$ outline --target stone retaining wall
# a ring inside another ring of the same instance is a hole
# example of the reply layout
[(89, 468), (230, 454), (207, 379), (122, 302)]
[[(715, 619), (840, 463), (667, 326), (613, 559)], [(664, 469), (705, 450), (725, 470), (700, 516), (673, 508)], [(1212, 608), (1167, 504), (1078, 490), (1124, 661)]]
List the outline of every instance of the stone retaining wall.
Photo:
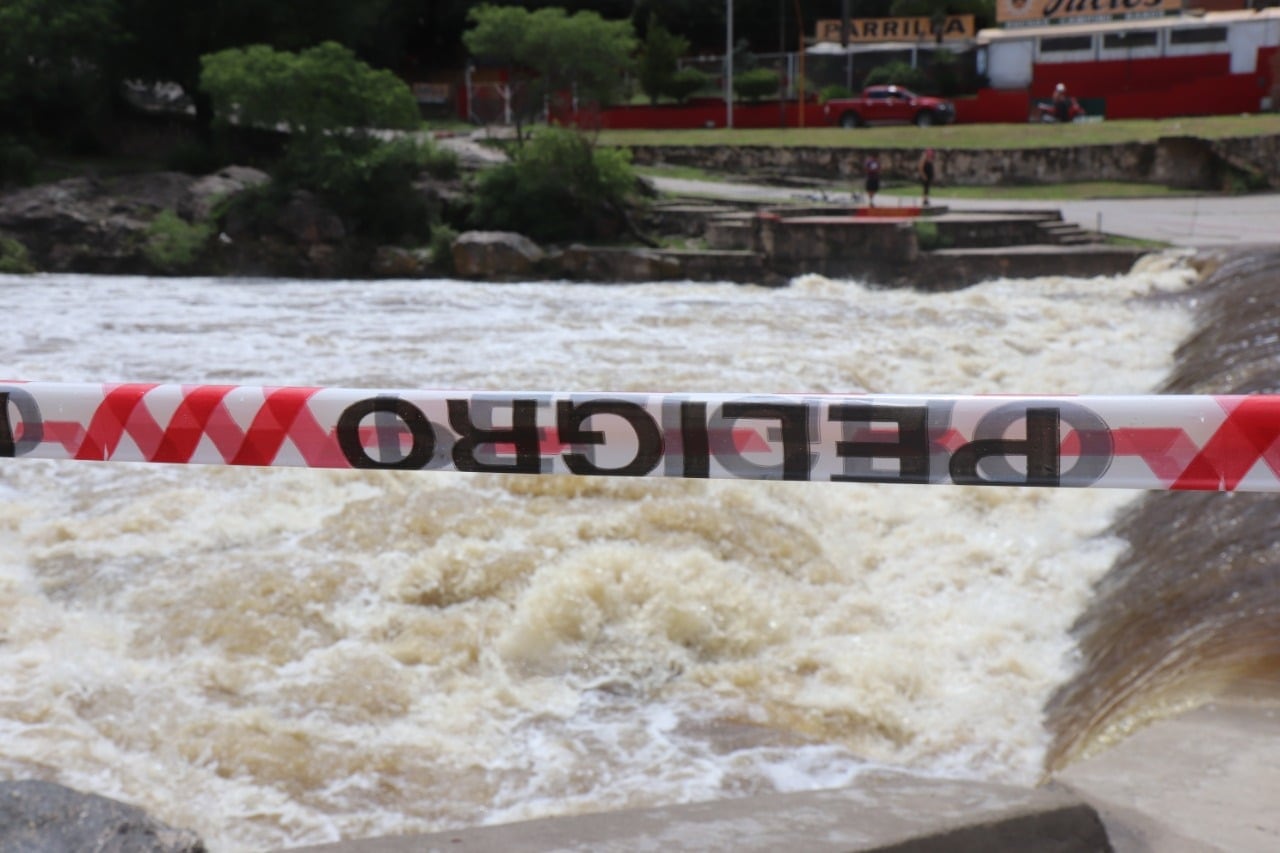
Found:
[[(988, 150), (939, 150), (940, 182), (984, 187), (1001, 184), (1041, 184), (1092, 181), (1150, 182), (1192, 189), (1231, 189), (1280, 187), (1280, 137), (1270, 136), (1210, 141), (1193, 137), (1167, 137), (1151, 143)], [(691, 166), (725, 174), (801, 177), (853, 184), (860, 183), (866, 149), (800, 146), (635, 146), (631, 148), (634, 164)], [(885, 149), (877, 152), (886, 178), (914, 181), (921, 148)]]

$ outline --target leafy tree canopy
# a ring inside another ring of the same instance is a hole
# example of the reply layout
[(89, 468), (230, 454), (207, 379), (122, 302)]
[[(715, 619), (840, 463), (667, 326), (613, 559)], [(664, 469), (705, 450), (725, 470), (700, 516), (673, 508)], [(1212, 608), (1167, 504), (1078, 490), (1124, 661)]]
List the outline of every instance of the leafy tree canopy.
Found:
[(0, 3), (0, 123), (8, 130), (41, 130), (53, 133), (63, 129), (61, 119), (73, 120), (99, 111), (109, 98), (114, 68), (126, 37), (117, 23), (118, 9), (114, 0), (5, 0)]
[(293, 135), (319, 135), (327, 131), (372, 128), (412, 129), (420, 123), (417, 105), (406, 84), (389, 71), (373, 69), (359, 60), (351, 50), (332, 41), (295, 53), (277, 51), (265, 45), (229, 49), (205, 56), (200, 86), (212, 99), (218, 121), (270, 126), (284, 125)]
[(515, 7), (498, 7), (485, 4), (472, 10), (468, 18), (475, 26), (463, 35), (464, 42), (472, 54), (526, 68), (533, 72), (546, 92), (573, 88), (580, 97), (606, 103), (615, 98), (621, 84), (623, 73), (632, 67), (636, 44), (633, 28), (629, 20), (607, 21), (594, 11), (580, 11), (571, 15), (556, 6), (531, 12)]
[(659, 96), (667, 93), (672, 77), (676, 71), (678, 59), (689, 51), (690, 43), (687, 39), (672, 33), (660, 24), (655, 17), (651, 16), (639, 60), (637, 72), (641, 88), (650, 98), (652, 103), (656, 104)]

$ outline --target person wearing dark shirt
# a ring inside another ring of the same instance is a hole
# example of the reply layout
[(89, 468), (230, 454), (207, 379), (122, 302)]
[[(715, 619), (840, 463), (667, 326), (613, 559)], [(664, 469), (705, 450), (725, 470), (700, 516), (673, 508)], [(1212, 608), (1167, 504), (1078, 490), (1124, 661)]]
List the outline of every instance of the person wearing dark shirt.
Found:
[(930, 202), (930, 191), (936, 175), (935, 161), (936, 157), (934, 148), (928, 148), (923, 152), (918, 165), (918, 172), (923, 191), (923, 205), (928, 206)]
[(1072, 120), (1071, 111), (1072, 113), (1071, 100), (1068, 96), (1064, 84), (1058, 83), (1054, 92), (1052, 104), (1054, 117), (1058, 122), (1067, 123)]
[(870, 153), (864, 162), (865, 188), (869, 206), (874, 206), (875, 196), (880, 187), (880, 164), (875, 153)]

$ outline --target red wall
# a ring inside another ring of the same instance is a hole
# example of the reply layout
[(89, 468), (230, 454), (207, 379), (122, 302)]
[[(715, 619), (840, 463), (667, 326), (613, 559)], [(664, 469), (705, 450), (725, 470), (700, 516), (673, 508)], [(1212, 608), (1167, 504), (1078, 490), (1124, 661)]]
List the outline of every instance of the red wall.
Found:
[(982, 89), (974, 96), (953, 98), (956, 109), (956, 123), (1005, 123), (1026, 121), (1030, 112), (1030, 99), (1026, 90), (1006, 90)]
[(1209, 77), (1229, 75), (1230, 59), (1227, 54), (1049, 64), (1035, 65), (1029, 94), (1034, 98), (1050, 98), (1057, 83), (1063, 83), (1073, 97), (1102, 98), (1120, 92), (1159, 90)]
[(1181, 115), (1217, 115), (1257, 112), (1266, 90), (1259, 87), (1257, 75), (1241, 74), (1212, 77), (1180, 84), (1161, 91), (1119, 93), (1106, 98), (1106, 117), (1112, 119), (1143, 118), (1158, 118)]

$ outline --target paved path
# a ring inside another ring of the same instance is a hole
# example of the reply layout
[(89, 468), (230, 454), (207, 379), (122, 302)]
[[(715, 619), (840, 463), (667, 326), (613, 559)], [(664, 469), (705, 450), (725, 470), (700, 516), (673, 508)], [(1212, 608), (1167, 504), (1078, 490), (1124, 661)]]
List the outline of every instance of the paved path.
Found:
[[(1064, 219), (1087, 229), (1121, 236), (1162, 241), (1181, 246), (1202, 247), (1280, 243), (1280, 192), (1242, 196), (1206, 197), (1201, 196), (1067, 201), (944, 199), (938, 202), (953, 210), (1009, 210), (1048, 209), (1061, 210)], [(823, 191), (815, 189), (796, 189), (747, 184), (654, 177), (653, 184), (662, 191), (720, 197), (728, 199), (768, 201), (822, 201)], [(893, 206), (915, 203), (915, 199), (882, 195), (881, 204)], [(830, 190), (825, 197), (831, 201), (848, 202), (849, 192)]]

